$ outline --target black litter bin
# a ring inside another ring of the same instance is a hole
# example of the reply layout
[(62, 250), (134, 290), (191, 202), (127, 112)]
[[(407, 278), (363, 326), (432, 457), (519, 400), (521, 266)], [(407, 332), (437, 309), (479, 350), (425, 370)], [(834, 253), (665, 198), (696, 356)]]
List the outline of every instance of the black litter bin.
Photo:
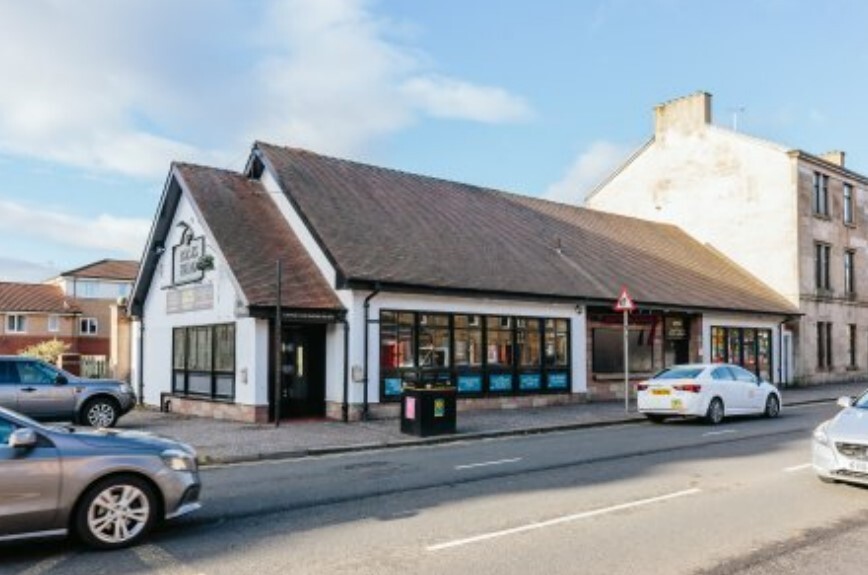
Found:
[(456, 401), (457, 389), (453, 387), (430, 385), (432, 386), (409, 386), (404, 388), (401, 401), (401, 432), (422, 437), (455, 433), (456, 429)]

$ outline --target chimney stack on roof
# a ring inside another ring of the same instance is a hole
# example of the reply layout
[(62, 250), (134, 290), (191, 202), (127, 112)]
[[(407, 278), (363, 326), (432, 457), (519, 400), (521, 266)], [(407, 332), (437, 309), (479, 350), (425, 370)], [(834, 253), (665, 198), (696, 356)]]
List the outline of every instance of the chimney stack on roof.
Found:
[(655, 107), (655, 136), (659, 137), (669, 131), (690, 132), (699, 130), (711, 123), (712, 117), (711, 103), (712, 95), (701, 91), (690, 95), (660, 104)]
[(837, 151), (830, 151), (825, 153), (820, 156), (823, 160), (836, 165), (840, 167), (845, 167), (845, 152), (836, 150)]

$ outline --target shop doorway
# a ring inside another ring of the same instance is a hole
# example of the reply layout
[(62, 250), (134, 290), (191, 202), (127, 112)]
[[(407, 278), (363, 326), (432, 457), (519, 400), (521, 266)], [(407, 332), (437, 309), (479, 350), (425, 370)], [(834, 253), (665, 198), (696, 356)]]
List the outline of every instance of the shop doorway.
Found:
[(690, 340), (689, 319), (684, 316), (666, 316), (664, 324), (664, 366), (670, 366), (680, 364), (691, 363), (690, 350)]
[(325, 325), (313, 325), (295, 326), (289, 325), (282, 329), (283, 364), (281, 370), (280, 413), (282, 418), (325, 417), (325, 344), (326, 334)]

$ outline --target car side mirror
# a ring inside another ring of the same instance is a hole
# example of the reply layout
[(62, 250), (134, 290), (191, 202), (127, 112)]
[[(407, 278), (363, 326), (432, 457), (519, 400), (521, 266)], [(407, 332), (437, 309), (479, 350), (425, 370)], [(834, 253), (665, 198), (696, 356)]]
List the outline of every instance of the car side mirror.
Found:
[(837, 401), (837, 405), (847, 408), (847, 407), (851, 407), (853, 404), (853, 398), (848, 396), (841, 396), (843, 397), (839, 397)]
[(54, 381), (55, 385), (65, 385), (69, 382), (66, 376), (62, 374), (57, 374)]
[(13, 431), (9, 438), (8, 443), (9, 447), (24, 449), (34, 447), (37, 443), (37, 436), (34, 430), (27, 428), (24, 428)]

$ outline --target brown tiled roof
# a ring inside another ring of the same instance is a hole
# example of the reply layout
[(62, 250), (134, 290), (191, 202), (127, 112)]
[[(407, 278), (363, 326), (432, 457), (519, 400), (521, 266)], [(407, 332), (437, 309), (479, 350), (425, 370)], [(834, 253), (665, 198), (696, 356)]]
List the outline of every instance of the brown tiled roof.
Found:
[(275, 283), (277, 259), (282, 261), (281, 305), (288, 308), (332, 310), (343, 309), (334, 292), (259, 182), (228, 171), (185, 164), (175, 164), (176, 170), (197, 205), (251, 306), (272, 306), (276, 304)]
[(122, 280), (131, 281), (135, 280), (139, 266), (139, 262), (134, 260), (120, 260), (105, 259), (62, 273), (59, 275), (70, 277), (115, 280)]
[(779, 313), (798, 313), (789, 302), (741, 268), (676, 227), (328, 157), (302, 150), (257, 143), (256, 148), (335, 265), (348, 282), (378, 282), (432, 288), (580, 298), (613, 301), (625, 284), (637, 303)]
[(79, 311), (73, 299), (66, 297), (60, 287), (55, 285), (5, 282), (0, 282), (0, 312), (35, 312), (58, 313), (71, 313)]

